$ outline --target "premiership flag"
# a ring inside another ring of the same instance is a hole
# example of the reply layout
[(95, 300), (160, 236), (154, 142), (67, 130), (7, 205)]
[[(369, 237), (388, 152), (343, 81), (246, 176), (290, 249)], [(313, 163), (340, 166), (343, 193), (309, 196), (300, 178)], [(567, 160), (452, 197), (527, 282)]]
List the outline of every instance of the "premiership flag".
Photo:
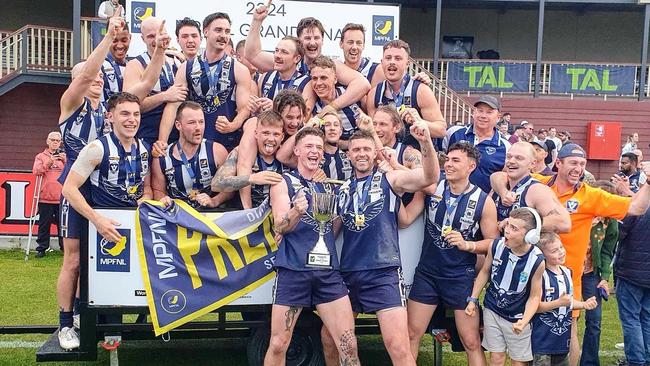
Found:
[(136, 228), (137, 244), (148, 304), (156, 336), (162, 334), (231, 302), (273, 278), (274, 272), (265, 262), (275, 256), (278, 247), (271, 230), (271, 218), (268, 200), (257, 208), (221, 213), (212, 221), (182, 201), (176, 200), (169, 208), (156, 201), (148, 201), (140, 205), (137, 211)]

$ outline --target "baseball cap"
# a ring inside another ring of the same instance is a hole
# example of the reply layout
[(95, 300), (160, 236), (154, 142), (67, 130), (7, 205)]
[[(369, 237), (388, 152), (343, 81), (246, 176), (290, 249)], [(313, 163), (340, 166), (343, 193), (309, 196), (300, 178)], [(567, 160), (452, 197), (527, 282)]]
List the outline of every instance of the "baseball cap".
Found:
[(486, 104), (492, 108), (497, 110), (501, 110), (501, 105), (499, 101), (496, 97), (488, 95), (484, 95), (486, 96), (481, 96), (474, 104), (475, 108), (480, 103)]
[(562, 146), (562, 147), (558, 153), (557, 158), (560, 159), (570, 157), (577, 157), (586, 158), (586, 154), (584, 149), (579, 145), (574, 143), (570, 143)]
[(538, 133), (547, 133), (547, 130), (543, 128), (542, 128), (538, 130)]
[(564, 135), (570, 139), (571, 139), (571, 133), (570, 135), (569, 131), (565, 131), (567, 130), (559, 132), (557, 133), (560, 134)]
[(521, 126), (525, 126), (530, 123), (529, 121), (525, 120), (521, 121), (520, 124)]
[(531, 144), (541, 147), (544, 151), (548, 152), (548, 146), (544, 143), (537, 140), (533, 140), (535, 141), (531, 141)]

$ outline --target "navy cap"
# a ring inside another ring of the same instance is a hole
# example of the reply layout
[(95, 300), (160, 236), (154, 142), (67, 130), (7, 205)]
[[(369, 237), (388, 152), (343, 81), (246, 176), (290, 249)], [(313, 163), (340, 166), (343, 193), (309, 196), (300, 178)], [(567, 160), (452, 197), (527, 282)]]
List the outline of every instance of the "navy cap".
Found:
[(586, 160), (586, 155), (585, 151), (582, 147), (577, 144), (573, 143), (569, 143), (562, 146), (562, 147), (558, 153), (557, 158), (560, 159), (570, 157), (578, 157), (585, 158)]
[(548, 146), (543, 142), (537, 141), (539, 140), (533, 140), (535, 141), (531, 141), (531, 144), (541, 147), (542, 149), (548, 153)]
[(480, 103), (486, 104), (492, 108), (497, 110), (501, 110), (501, 105), (499, 101), (496, 97), (489, 95), (484, 95), (486, 96), (481, 96), (474, 104), (475, 108)]

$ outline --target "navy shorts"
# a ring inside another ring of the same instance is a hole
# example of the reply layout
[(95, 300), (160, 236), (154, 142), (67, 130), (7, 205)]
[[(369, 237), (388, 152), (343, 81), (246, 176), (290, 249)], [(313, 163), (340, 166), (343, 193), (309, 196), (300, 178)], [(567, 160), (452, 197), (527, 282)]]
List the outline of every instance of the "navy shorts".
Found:
[(411, 290), (409, 294), (409, 299), (425, 304), (432, 305), (438, 305), (442, 302), (446, 307), (456, 310), (462, 310), (466, 308), (467, 304), (467, 297), (471, 296), (475, 277), (475, 270), (465, 272), (465, 274), (454, 278), (447, 278), (437, 277), (423, 271), (416, 269)]
[(401, 268), (399, 267), (389, 267), (380, 269), (345, 272), (341, 272), (347, 286), (350, 291), (350, 299), (353, 311), (357, 313), (372, 313), (386, 309), (406, 306), (406, 300), (404, 283)]
[(334, 301), (348, 295), (348, 290), (339, 271), (329, 270), (295, 271), (287, 268), (278, 267), (276, 270), (276, 277), (273, 292), (273, 304), (279, 305), (305, 307), (311, 307), (316, 305)]

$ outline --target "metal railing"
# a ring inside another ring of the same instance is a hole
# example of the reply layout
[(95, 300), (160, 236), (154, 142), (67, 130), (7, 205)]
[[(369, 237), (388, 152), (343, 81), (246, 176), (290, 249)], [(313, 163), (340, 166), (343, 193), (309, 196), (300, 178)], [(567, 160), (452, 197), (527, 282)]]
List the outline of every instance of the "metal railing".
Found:
[[(615, 97), (639, 97), (639, 91), (640, 64), (626, 64), (596, 63), (573, 61), (560, 62), (558, 61), (547, 61), (542, 63), (541, 76), (539, 81), (540, 85), (540, 94), (545, 95), (568, 96), (572, 98), (579, 95), (588, 96), (599, 96), (605, 99)], [(563, 92), (565, 93), (553, 92), (550, 87), (551, 85), (551, 72), (553, 65), (559, 65), (561, 64), (574, 64), (600, 66), (632, 66), (636, 68), (633, 93), (624, 93), (616, 95), (583, 92), (579, 93)], [(419, 58), (413, 60), (415, 64), (431, 73), (436, 75), (443, 83), (447, 84), (449, 73), (449, 64), (452, 62), (465, 62), (470, 63), (475, 62), (495, 64), (495, 65), (508, 63), (509, 64), (515, 63), (531, 65), (528, 86), (527, 90), (516, 92), (499, 91), (498, 93), (505, 94), (511, 93), (524, 94), (532, 94), (536, 83), (535, 76), (536, 63), (534, 61), (510, 60), (489, 60), (473, 59), (469, 60), (457, 59), (444, 59), (439, 61), (438, 65), (438, 70), (433, 70), (433, 60)], [(650, 72), (646, 72), (647, 77), (645, 90), (641, 92), (646, 96), (650, 96), (650, 87), (648, 83), (650, 80)], [(459, 93), (465, 94), (468, 96), (474, 93), (485, 93), (485, 91), (456, 90)]]
[(60, 73), (68, 73), (72, 67), (72, 32), (68, 30), (41, 26), (27, 25), (0, 40), (0, 84), (2, 79), (14, 74), (30, 71), (40, 71)]
[(431, 88), (435, 95), (440, 106), (440, 109), (444, 118), (449, 124), (456, 121), (460, 121), (465, 125), (469, 124), (471, 120), (471, 111), (473, 106), (457, 93), (448, 87), (447, 84), (431, 72), (430, 64), (423, 64), (418, 60), (411, 59), (409, 65), (409, 74), (414, 75), (423, 71), (432, 81)]

